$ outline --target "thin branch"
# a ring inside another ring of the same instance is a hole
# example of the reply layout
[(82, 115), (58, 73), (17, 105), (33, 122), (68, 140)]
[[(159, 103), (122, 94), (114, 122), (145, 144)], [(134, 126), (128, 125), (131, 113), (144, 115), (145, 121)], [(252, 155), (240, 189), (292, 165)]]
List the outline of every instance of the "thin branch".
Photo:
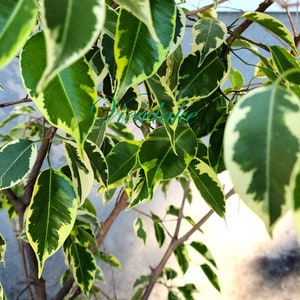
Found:
[[(147, 300), (149, 297), (152, 291), (154, 286), (158, 279), (163, 269), (176, 248), (180, 245), (182, 244), (189, 239), (191, 235), (199, 229), (210, 217), (214, 212), (213, 210), (210, 210), (204, 217), (200, 219), (200, 221), (193, 226), (189, 231), (180, 238), (178, 239), (173, 238), (170, 243), (164, 255), (158, 265), (153, 269), (149, 283), (146, 288), (142, 297), (142, 300)], [(234, 190), (232, 189), (225, 195), (226, 199), (226, 200), (234, 194)]]
[(2, 108), (15, 105), (22, 104), (20, 103), (32, 102), (32, 99), (31, 99), (27, 97), (23, 98), (19, 100), (8, 102), (0, 104), (0, 108)]
[(182, 200), (181, 206), (178, 213), (177, 223), (176, 226), (173, 238), (176, 239), (178, 238), (179, 233), (183, 216), (183, 212), (185, 203), (187, 198), (187, 194), (189, 190), (190, 185), (190, 181), (187, 181), (184, 190)]
[[(252, 21), (247, 19), (239, 25), (234, 31), (234, 35), (229, 36), (226, 41), (228, 46), (229, 48), (233, 42), (237, 39), (237, 36), (239, 36), (254, 22)], [(260, 3), (258, 7), (255, 11), (258, 12), (263, 12), (273, 4), (274, 2), (270, 0), (266, 0), (261, 3)]]
[[(211, 5), (207, 5), (200, 8), (199, 9), (190, 11), (186, 13), (187, 18), (188, 17), (194, 15), (198, 13), (200, 13), (209, 9), (215, 7), (215, 4), (209, 4)], [(218, 6), (219, 5), (228, 1), (229, 0), (219, 0), (218, 2)]]

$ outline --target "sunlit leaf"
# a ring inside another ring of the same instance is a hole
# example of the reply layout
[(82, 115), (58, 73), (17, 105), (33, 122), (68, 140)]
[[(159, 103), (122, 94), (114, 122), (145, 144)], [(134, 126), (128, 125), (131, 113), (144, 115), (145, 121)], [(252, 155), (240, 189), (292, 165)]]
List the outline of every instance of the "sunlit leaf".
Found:
[(86, 296), (88, 296), (94, 282), (96, 275), (97, 266), (95, 258), (88, 248), (81, 245), (74, 240), (70, 238), (68, 241), (67, 254), (70, 259), (70, 263), (72, 264), (73, 270), (73, 274), (76, 282)]
[(240, 17), (241, 18), (246, 18), (252, 21), (257, 23), (266, 29), (274, 34), (281, 39), (290, 47), (297, 53), (299, 53), (298, 52), (295, 46), (295, 43), (290, 31), (288, 29), (280, 20), (274, 17), (269, 14), (260, 12), (247, 12)]
[(10, 62), (20, 49), (23, 45), (30, 34), (34, 29), (36, 22), (38, 10), (37, 9), (37, 5), (35, 0), (1, 0), (0, 5), (0, 67), (3, 67)]
[(43, 92), (38, 94), (36, 91), (36, 87), (41, 76), (46, 63), (46, 57), (45, 38), (42, 31), (31, 37), (25, 45), (21, 54), (21, 71), (24, 85), (28, 93), (44, 116), (50, 123), (69, 134), (75, 139), (78, 144), (82, 147), (88, 133), (93, 124), (97, 114), (97, 107), (91, 112), (94, 102), (97, 98), (97, 93), (95, 84), (92, 77), (91, 71), (88, 64), (84, 58), (80, 59), (71, 66), (65, 69), (56, 75)]
[(257, 89), (249, 93), (239, 100), (229, 116), (225, 130), (224, 150), (225, 162), (233, 183), (234, 189), (244, 202), (257, 214), (261, 217), (269, 231), (273, 228), (275, 224), (287, 211), (286, 199), (291, 173), (296, 161), (299, 150), (300, 136), (298, 128), (300, 127), (300, 105), (298, 97), (291, 91), (279, 86), (269, 86)]
[(216, 290), (221, 291), (217, 275), (215, 273), (212, 269), (208, 264), (202, 264), (201, 267), (202, 270)]
[(226, 74), (226, 67), (221, 59), (216, 52), (211, 52), (204, 60), (198, 68), (198, 64), (200, 59), (200, 52), (198, 51), (188, 55), (181, 64), (179, 72), (179, 83), (177, 89), (176, 99), (181, 102), (185, 101), (196, 101), (202, 98), (207, 97), (213, 93), (221, 84)]
[(5, 258), (6, 246), (6, 242), (4, 238), (0, 232), (0, 262), (5, 263)]
[(37, 89), (40, 93), (47, 85), (60, 71), (74, 63), (84, 55), (94, 44), (103, 26), (105, 17), (105, 9), (104, 0), (86, 0), (83, 4), (77, 1), (68, 0), (64, 1), (56, 0), (43, 0), (41, 6), (42, 23), (45, 33), (45, 37), (47, 52), (47, 63), (44, 69), (40, 70), (43, 72), (37, 85)]
[(198, 190), (201, 195), (206, 202), (220, 217), (224, 217), (225, 211), (225, 198), (221, 184), (218, 179), (217, 175), (209, 165), (197, 158), (195, 158), (190, 164), (188, 168), (190, 175)]
[(84, 152), (83, 156), (80, 156), (79, 150), (75, 143), (71, 141), (66, 141), (64, 144), (65, 154), (70, 170), (71, 170), (73, 186), (79, 200), (79, 205), (82, 205), (85, 200), (88, 196), (92, 188), (93, 184), (94, 174), (88, 155)]
[(167, 0), (151, 0), (151, 14), (155, 31), (160, 41), (159, 43), (153, 39), (150, 32), (144, 23), (121, 7), (118, 22), (115, 43), (115, 56), (117, 64), (117, 70), (118, 86), (115, 98), (118, 103), (129, 87), (146, 79), (153, 75), (157, 70), (167, 55), (170, 44), (173, 39), (175, 25), (176, 9), (175, 2)]
[(176, 258), (180, 268), (183, 274), (185, 274), (189, 266), (189, 262), (190, 260), (188, 252), (186, 245), (182, 244), (181, 245), (177, 247), (174, 251), (174, 254)]
[(47, 258), (54, 254), (61, 247), (73, 228), (76, 216), (77, 204), (76, 194), (73, 189), (71, 181), (66, 177), (60, 173), (49, 168), (41, 172), (35, 184), (31, 201), (27, 212), (26, 223), (26, 233), (29, 241), (36, 255), (38, 262), (38, 276), (41, 277), (44, 264)]
[(192, 34), (194, 41), (193, 47), (193, 51), (199, 51), (200, 53), (199, 61), (198, 65), (199, 67), (209, 53), (213, 52), (215, 50), (219, 47), (224, 43), (227, 36), (227, 28), (225, 24), (219, 20), (213, 19), (206, 19), (202, 18), (204, 19), (200, 19), (194, 24)]
[(181, 174), (185, 170), (192, 159), (195, 156), (197, 148), (197, 140), (190, 128), (185, 126), (178, 126), (175, 135), (175, 139), (174, 139), (177, 155), (173, 152), (166, 129), (162, 127), (155, 130), (147, 137), (143, 143), (139, 152), (139, 161), (143, 169), (144, 169), (148, 184), (148, 186), (155, 186), (159, 181), (171, 179)]
[(2, 147), (0, 151), (0, 189), (8, 188), (15, 185), (23, 180), (30, 172), (34, 164), (37, 155), (37, 151), (36, 144), (30, 140), (24, 139), (19, 139), (11, 142)]

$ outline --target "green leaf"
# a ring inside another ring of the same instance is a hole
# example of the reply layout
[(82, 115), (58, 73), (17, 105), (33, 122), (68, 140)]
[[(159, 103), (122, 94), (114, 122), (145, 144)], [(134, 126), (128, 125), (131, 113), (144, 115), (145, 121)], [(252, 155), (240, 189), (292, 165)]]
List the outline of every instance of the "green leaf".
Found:
[(168, 300), (180, 300), (180, 299), (177, 294), (173, 291), (169, 290), (168, 295)]
[(146, 179), (145, 174), (143, 169), (138, 169), (135, 174), (135, 176), (131, 176), (125, 184), (125, 188), (127, 193), (128, 193), (130, 200), (130, 204), (126, 210), (128, 210), (141, 203), (146, 200), (150, 201), (153, 195), (152, 190), (149, 190)]
[(101, 118), (97, 118), (87, 138), (87, 139), (91, 141), (95, 144), (100, 148), (103, 142), (105, 134), (106, 126), (106, 125), (105, 121)]
[(157, 76), (159, 75), (155, 75), (150, 78), (147, 81), (151, 91), (153, 94), (159, 106), (160, 116), (156, 120), (161, 121), (164, 125), (169, 136), (171, 144), (175, 153), (176, 152), (174, 142), (175, 137), (175, 133), (178, 123), (178, 118), (180, 113), (183, 108), (182, 106), (179, 112), (176, 100), (172, 92), (169, 87), (165, 82), (162, 77)]
[(120, 263), (116, 257), (114, 255), (102, 252), (99, 253), (99, 258), (104, 262), (106, 263), (112, 267), (116, 269), (120, 269), (122, 268)]
[(97, 266), (95, 258), (88, 248), (83, 246), (73, 240), (68, 247), (68, 256), (70, 257), (70, 261), (73, 267), (73, 274), (76, 282), (86, 296), (88, 297), (90, 291), (93, 285), (96, 276)]
[(176, 278), (178, 275), (177, 273), (174, 269), (170, 268), (166, 268), (163, 270), (163, 274), (166, 276), (167, 280), (171, 280)]
[(87, 140), (84, 145), (84, 149), (87, 156), (90, 162), (91, 167), (93, 171), (94, 177), (95, 180), (100, 183), (101, 186), (107, 187), (108, 185), (108, 169), (106, 159), (104, 155), (97, 145)]
[(189, 261), (190, 261), (187, 248), (184, 244), (183, 243), (174, 250), (174, 254), (176, 258), (180, 268), (183, 274), (185, 274), (189, 266)]
[(199, 253), (209, 262), (215, 267), (217, 267), (216, 263), (210, 251), (207, 247), (207, 246), (202, 243), (197, 241), (193, 241), (190, 245), (192, 247)]
[(104, 0), (89, 0), (84, 2), (84, 6), (79, 2), (70, 0), (61, 2), (60, 0), (43, 0), (41, 6), (42, 24), (45, 32), (47, 53), (47, 67), (41, 70), (43, 73), (37, 87), (39, 92), (45, 89), (48, 83), (57, 76), (60, 71), (76, 62), (79, 59), (92, 47), (99, 35), (104, 23), (105, 15), (105, 9)]
[[(300, 65), (299, 63), (291, 53), (285, 49), (279, 46), (269, 46), (269, 48), (271, 52), (274, 63), (278, 70), (280, 75), (287, 79), (289, 81), (293, 83), (298, 85), (300, 81)], [(293, 68), (293, 73), (286, 73), (288, 70), (292, 71)]]
[(31, 201), (27, 212), (26, 223), (26, 233), (29, 241), (36, 255), (38, 262), (38, 276), (41, 277), (44, 264), (46, 259), (52, 255), (62, 246), (72, 229), (76, 218), (77, 202), (76, 195), (73, 189), (71, 181), (66, 177), (60, 173), (49, 168), (41, 172), (35, 184)]
[(21, 54), (21, 69), (24, 85), (28, 93), (47, 120), (53, 125), (71, 135), (81, 147), (90, 129), (93, 125), (97, 112), (96, 107), (91, 114), (91, 109), (94, 105), (94, 102), (97, 98), (97, 92), (88, 63), (83, 59), (79, 59), (76, 63), (57, 74), (42, 93), (36, 94), (36, 87), (45, 65), (46, 56), (45, 37), (41, 31), (31, 37), (25, 45)]
[(211, 133), (209, 140), (208, 151), (209, 161), (211, 166), (216, 173), (220, 173), (225, 170), (224, 160), (223, 155), (223, 140), (226, 122), (228, 117), (227, 115), (223, 115), (217, 122), (212, 132)]
[(219, 20), (213, 19), (200, 19), (193, 25), (192, 35), (194, 40), (193, 51), (200, 51), (200, 59), (198, 65), (199, 67), (207, 56), (209, 54), (214, 51), (218, 48), (225, 42), (227, 35), (227, 28), (225, 24)]
[(128, 176), (131, 170), (135, 165), (137, 153), (141, 144), (137, 141), (123, 141), (114, 146), (113, 148), (107, 156), (106, 158), (107, 162), (109, 178), (108, 176), (108, 184), (111, 185), (119, 181)]
[(294, 40), (292, 36), (290, 31), (288, 29), (281, 21), (274, 17), (268, 14), (260, 12), (247, 12), (240, 17), (241, 18), (245, 18), (252, 21), (257, 23), (281, 39), (297, 53), (298, 53), (297, 49), (295, 46)]
[(164, 0), (151, 0), (151, 13), (154, 27), (160, 43), (154, 40), (145, 24), (126, 10), (121, 8), (118, 20), (114, 51), (117, 65), (118, 88), (114, 97), (118, 103), (128, 88), (152, 76), (157, 70), (167, 55), (169, 47), (174, 35), (176, 15), (176, 7), (174, 1)]
[(142, 299), (143, 291), (144, 293), (144, 288), (139, 288), (139, 290), (138, 288), (130, 299), (131, 300), (138, 300)]
[(145, 221), (142, 218), (138, 217), (135, 220), (133, 225), (135, 234), (145, 245), (146, 243), (147, 233), (146, 228), (147, 230), (147, 225)]
[(190, 175), (198, 190), (201, 195), (206, 202), (220, 217), (224, 217), (225, 211), (225, 198), (222, 187), (215, 172), (214, 172), (212, 168), (203, 161), (197, 158), (195, 158), (190, 164), (188, 168)]
[(239, 70), (232, 68), (230, 69), (229, 78), (230, 82), (232, 86), (232, 88), (237, 89), (241, 89), (244, 84), (244, 79), (243, 75)]
[(0, 281), (0, 300), (7, 300), (7, 298), (4, 292), (3, 286), (2, 285)]
[(100, 226), (97, 217), (93, 214), (87, 211), (79, 209), (78, 211), (77, 209), (76, 219), (80, 221), (96, 227), (99, 229), (100, 229)]
[(157, 42), (159, 42), (159, 39), (156, 33), (153, 22), (152, 18), (152, 14), (150, 13), (152, 4), (153, 1), (147, 0), (117, 0), (116, 2), (120, 4), (122, 8), (124, 8), (138, 19), (145, 24), (153, 39)]
[(160, 181), (171, 179), (181, 174), (185, 170), (196, 153), (197, 147), (197, 141), (191, 129), (185, 126), (178, 126), (175, 135), (175, 139), (174, 139), (177, 155), (173, 152), (166, 129), (162, 127), (155, 130), (146, 138), (141, 147), (139, 153), (139, 161), (146, 174), (147, 182), (149, 187), (154, 186)]
[(112, 9), (110, 6), (106, 5), (106, 16), (104, 25), (103, 30), (103, 32), (109, 36), (110, 38), (114, 40), (115, 39), (116, 27), (117, 22), (118, 18), (118, 12), (117, 14), (116, 10)]
[(9, 63), (17, 53), (23, 45), (31, 33), (34, 29), (36, 23), (38, 10), (37, 9), (37, 5), (35, 0), (1, 0), (0, 3), (1, 10), (0, 11), (0, 67), (3, 67)]
[(197, 291), (196, 287), (195, 285), (191, 283), (188, 283), (183, 286), (179, 286), (178, 289), (184, 297), (184, 299), (189, 300), (195, 300), (194, 295), (193, 297), (193, 292)]
[(209, 54), (198, 68), (199, 60), (201, 59), (200, 52), (197, 51), (188, 55), (184, 60), (181, 65), (179, 72), (179, 83), (177, 89), (176, 99), (181, 102), (186, 101), (190, 102), (195, 101), (208, 96), (212, 94), (221, 84), (226, 74), (226, 69), (224, 63), (215, 51)]
[(159, 247), (162, 247), (165, 241), (165, 232), (163, 227), (161, 223), (161, 221), (155, 220), (154, 219), (153, 223), (155, 234), (156, 239), (158, 243)]
[(151, 279), (150, 275), (142, 275), (138, 277), (135, 281), (133, 285), (134, 288), (140, 285), (144, 285), (143, 286), (149, 283), (150, 279)]
[(211, 283), (215, 288), (217, 290), (220, 292), (221, 291), (220, 286), (219, 284), (217, 275), (215, 273), (208, 264), (202, 264), (201, 267), (202, 270), (207, 277)]
[(6, 242), (2, 234), (0, 232), (0, 262), (4, 263), (5, 265), (5, 258), (6, 246)]
[(295, 226), (298, 237), (299, 242), (300, 240), (300, 217), (299, 219), (300, 213), (300, 161), (299, 156), (292, 172), (290, 182), (290, 187), (288, 195), (288, 204), (292, 210), (293, 212)]
[(65, 141), (64, 144), (65, 154), (70, 170), (71, 170), (73, 186), (79, 200), (80, 207), (88, 196), (92, 188), (93, 184), (94, 175), (92, 167), (89, 158), (85, 152), (84, 152), (83, 156), (80, 156), (79, 150), (75, 143), (71, 141)]
[(225, 130), (224, 147), (225, 162), (228, 169), (236, 192), (241, 198), (254, 212), (260, 216), (269, 230), (273, 228), (277, 220), (287, 211), (286, 198), (286, 193), (289, 188), (289, 180), (299, 152), (299, 146), (300, 136), (298, 128), (300, 127), (300, 105), (298, 97), (291, 91), (279, 86), (268, 86), (254, 90), (239, 100), (229, 116)]
[(31, 170), (35, 162), (37, 154), (36, 144), (30, 140), (24, 139), (19, 139), (11, 142), (2, 147), (0, 151), (0, 189), (5, 189), (13, 186), (17, 184), (23, 180), (27, 176)]

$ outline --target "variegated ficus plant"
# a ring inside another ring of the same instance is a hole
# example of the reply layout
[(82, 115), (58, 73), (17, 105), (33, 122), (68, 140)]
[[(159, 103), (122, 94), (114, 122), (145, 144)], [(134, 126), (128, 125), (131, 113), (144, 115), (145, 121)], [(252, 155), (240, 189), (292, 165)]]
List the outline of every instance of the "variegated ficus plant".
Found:
[[(19, 62), (19, 74), (27, 94), (18, 101), (0, 103), (1, 108), (8, 107), (12, 108), (8, 117), (1, 120), (0, 178), (1, 208), (6, 209), (11, 219), (19, 219), (16, 229), (26, 276), (24, 292), (28, 293), (28, 299), (46, 300), (47, 296), (43, 275), (45, 261), (59, 250), (65, 255), (66, 271), (62, 276), (61, 288), (53, 299), (72, 299), (81, 293), (86, 299), (97, 292), (96, 283), (105, 277), (97, 261), (103, 261), (120, 268), (117, 258), (102, 249), (103, 241), (112, 223), (121, 211), (136, 209), (137, 215), (133, 225), (136, 236), (146, 244), (147, 234), (144, 217), (151, 219), (159, 248), (168, 242), (165, 253), (159, 264), (151, 269), (151, 273), (137, 277), (132, 290), (132, 299), (148, 299), (156, 282), (162, 282), (167, 289), (168, 299), (193, 299), (198, 287), (192, 283), (176, 286), (171, 282), (179, 274), (165, 264), (172, 254), (176, 257), (183, 276), (190, 266), (188, 252), (191, 248), (205, 259), (198, 272), (204, 272), (216, 289), (220, 289), (216, 273), (216, 264), (206, 246), (200, 241), (189, 239), (213, 212), (225, 218), (225, 200), (234, 193), (232, 189), (226, 196), (217, 175), (227, 169), (231, 177), (234, 190), (247, 205), (261, 217), (270, 233), (279, 219), (289, 210), (294, 211), (296, 228), (300, 231), (300, 219), (298, 209), (300, 205), (300, 69), (297, 45), (300, 40), (291, 14), (291, 29), (264, 11), (273, 3), (267, 0), (263, 1), (255, 12), (244, 12), (230, 25), (219, 20), (216, 11), (217, 1), (193, 11), (187, 10), (183, 1), (167, 0), (63, 0), (0, 0), (0, 67), (5, 68), (13, 59)], [(167, 189), (171, 180), (177, 180), (183, 188), (182, 206), (176, 207), (170, 198), (166, 214), (177, 220), (173, 234), (165, 230), (164, 219), (153, 212), (146, 214), (137, 209), (138, 205), (151, 200), (156, 188)], [(185, 208), (185, 200), (192, 202), (190, 184), (194, 185), (212, 211), (199, 220), (192, 219)], [(247, 58), (239, 54), (240, 48), (255, 55), (258, 62), (253, 73), (253, 82), (244, 82), (242, 71), (232, 68), (230, 63), (232, 54), (247, 63)], [(255, 22), (267, 33), (274, 35), (280, 43), (266, 46), (263, 41), (253, 41), (243, 36), (244, 30)], [(105, 220), (100, 220), (89, 196), (95, 186), (104, 203), (115, 200), (116, 204)], [(52, 157), (59, 144), (66, 160), (59, 166)], [(4, 234), (0, 234), (0, 261), (5, 264), (6, 246)], [(182, 234), (181, 225), (184, 220), (191, 228)], [(5, 298), (5, 286), (0, 285), (0, 300)], [(13, 120), (18, 120), (7, 131), (2, 128)], [(192, 45), (183, 49), (183, 38), (187, 38)], [(291, 4), (283, 2), (287, 11)]]

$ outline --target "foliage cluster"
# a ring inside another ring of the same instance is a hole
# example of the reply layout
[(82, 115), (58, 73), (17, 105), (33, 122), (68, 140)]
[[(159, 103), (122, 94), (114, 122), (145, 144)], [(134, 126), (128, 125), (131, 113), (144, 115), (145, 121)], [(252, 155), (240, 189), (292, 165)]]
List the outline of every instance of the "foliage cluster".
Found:
[[(54, 299), (73, 298), (82, 293), (87, 298), (96, 291), (95, 283), (105, 277), (96, 261), (101, 260), (117, 268), (121, 266), (115, 257), (102, 251), (101, 246), (110, 226), (121, 211), (131, 209), (153, 198), (154, 191), (159, 186), (166, 190), (172, 180), (178, 180), (182, 186), (184, 196), (180, 208), (170, 203), (166, 213), (176, 218), (176, 225), (165, 254), (157, 267), (149, 274), (141, 276), (135, 281), (132, 299), (148, 299), (155, 283), (160, 280), (171, 281), (178, 275), (176, 271), (165, 266), (170, 256), (174, 254), (184, 275), (189, 266), (188, 249), (195, 249), (206, 261), (200, 267), (216, 289), (220, 289), (216, 274), (216, 264), (206, 246), (198, 241), (188, 242), (189, 238), (196, 232), (213, 212), (223, 218), (225, 214), (225, 202), (234, 190), (225, 195), (217, 174), (229, 170), (235, 191), (262, 219), (270, 233), (278, 220), (291, 208), (294, 212), (296, 225), (300, 233), (299, 210), (300, 154), (300, 71), (298, 47), (299, 36), (287, 6), (287, 13), (291, 21), (291, 30), (278, 20), (264, 12), (273, 2), (265, 0), (255, 12), (244, 12), (233, 24), (225, 24), (219, 20), (215, 11), (218, 1), (209, 6), (193, 11), (184, 10), (181, 2), (168, 0), (88, 0), (84, 1), (32, 0), (0, 0), (0, 67), (4, 67), (18, 55), (21, 79), (28, 95), (19, 101), (2, 103), (0, 107), (15, 106), (10, 115), (0, 122), (2, 128), (21, 115), (26, 117), (6, 133), (1, 134), (0, 169), (1, 208), (8, 210), (11, 219), (18, 218), (18, 237), (26, 275), (28, 297), (41, 300), (47, 298), (43, 274), (44, 262), (61, 248), (65, 257), (66, 271), (62, 276), (62, 286)], [(257, 56), (258, 60), (252, 82), (245, 83), (241, 71), (231, 68), (230, 59), (232, 55), (239, 57), (239, 49), (247, 50)], [(200, 220), (194, 220), (183, 212), (186, 201), (192, 202), (189, 183), (194, 184), (211, 211)], [(251, 41), (243, 36), (243, 31), (254, 22), (280, 39), (281, 45), (265, 45), (263, 41)], [(100, 221), (88, 196), (95, 185), (104, 202), (116, 201), (115, 207), (106, 220)], [(168, 284), (168, 299), (192, 299), (197, 289), (192, 283), (176, 287)], [(150, 214), (159, 248), (166, 242), (168, 233), (161, 217), (153, 212)], [(147, 235), (143, 215), (138, 215), (134, 223), (135, 234), (146, 244)], [(66, 164), (56, 166), (51, 159), (54, 144), (62, 144)], [(189, 53), (183, 53), (181, 44), (187, 26), (192, 26), (192, 47)], [(0, 261), (4, 262), (6, 245), (4, 237), (0, 233)], [(190, 230), (180, 236), (179, 232), (183, 221), (190, 223)], [(4, 291), (1, 286), (0, 299), (5, 298)], [(138, 129), (139, 135), (132, 133), (132, 128)], [(203, 137), (208, 137), (208, 143), (204, 143)]]

